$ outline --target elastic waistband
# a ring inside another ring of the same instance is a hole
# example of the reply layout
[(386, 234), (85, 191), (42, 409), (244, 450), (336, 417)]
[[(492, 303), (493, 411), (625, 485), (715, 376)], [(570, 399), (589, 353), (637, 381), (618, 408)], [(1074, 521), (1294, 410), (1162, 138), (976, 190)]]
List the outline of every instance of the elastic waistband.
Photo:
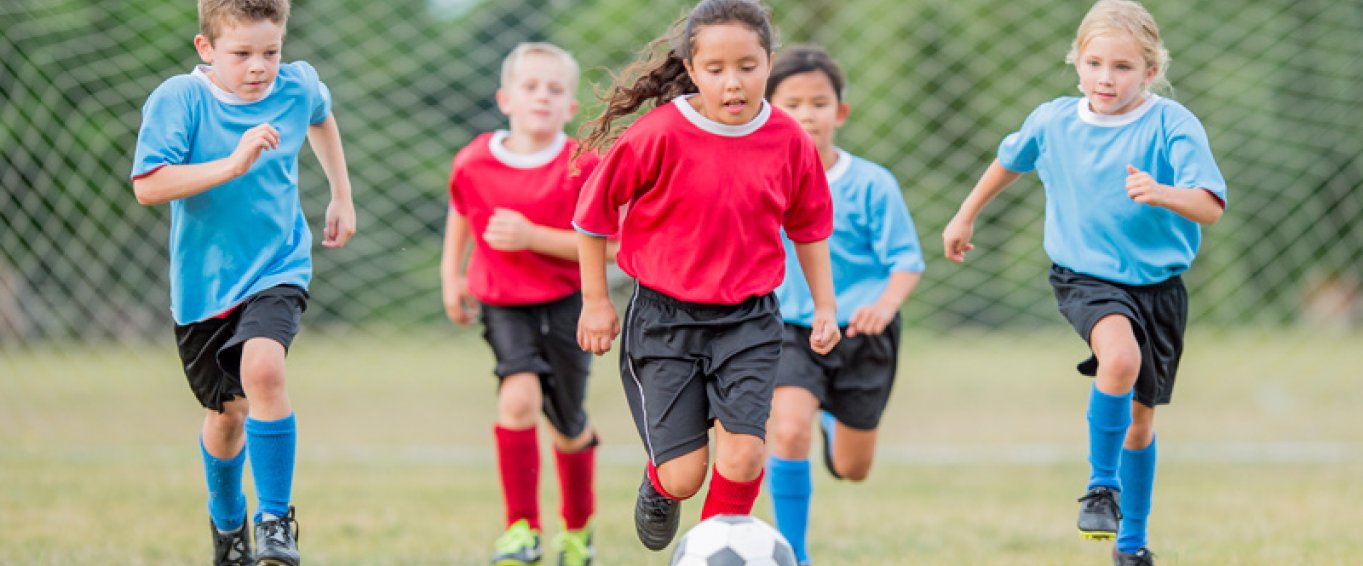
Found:
[(1155, 292), (1183, 286), (1181, 275), (1175, 275), (1163, 281), (1145, 285), (1134, 285), (1117, 282), (1102, 278), (1080, 273), (1065, 267), (1053, 264), (1051, 270), (1054, 272), (1093, 280), (1134, 292)]
[(767, 299), (774, 300), (774, 293), (770, 293), (760, 296), (752, 296), (737, 304), (719, 304), (691, 302), (676, 298), (643, 285), (636, 282), (636, 289), (635, 294), (637, 299), (676, 307), (692, 311), (731, 311), (749, 308)]

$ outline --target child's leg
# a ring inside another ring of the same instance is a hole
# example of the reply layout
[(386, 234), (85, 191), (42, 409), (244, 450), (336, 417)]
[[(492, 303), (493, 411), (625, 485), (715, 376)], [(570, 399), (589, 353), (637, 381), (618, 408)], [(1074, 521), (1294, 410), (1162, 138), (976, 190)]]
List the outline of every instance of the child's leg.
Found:
[(1132, 406), (1133, 423), (1127, 433), (1121, 458), (1120, 473), (1122, 487), (1120, 507), (1123, 513), (1116, 547), (1120, 552), (1134, 553), (1147, 544), (1146, 530), (1147, 520), (1150, 512), (1157, 459), (1157, 450), (1153, 425), (1155, 409), (1136, 402)]
[(716, 444), (716, 460), (709, 490), (701, 514), (701, 520), (720, 514), (746, 515), (751, 513), (752, 507), (760, 490), (762, 476), (764, 472), (765, 444), (761, 438), (750, 434), (728, 432), (720, 421), (716, 420), (714, 425)]
[(859, 483), (867, 478), (873, 463), (877, 437), (877, 429), (864, 430), (850, 427), (838, 420), (835, 427), (833, 450), (833, 463), (839, 477)]
[(1088, 488), (1105, 487), (1120, 489), (1120, 483), (1117, 475), (1123, 440), (1131, 423), (1131, 411), (1133, 390), (1141, 365), (1141, 352), (1131, 322), (1125, 315), (1107, 315), (1096, 323), (1090, 335), (1090, 345), (1098, 362), (1097, 374), (1089, 405), (1088, 416), (1090, 436), (1090, 462), (1092, 468)]
[(809, 457), (811, 442), (811, 425), (819, 406), (819, 401), (808, 389), (792, 386), (780, 386), (775, 389), (768, 429), (771, 443), (768, 464), (770, 472), (768, 478), (774, 509), (776, 527), (793, 547), (797, 561), (804, 562), (809, 559), (806, 540), (812, 491)]
[(595, 452), (597, 440), (594, 430), (589, 427), (575, 438), (570, 438), (554, 430), (554, 442), (556, 465), (559, 480), (561, 503), (560, 511), (566, 529), (571, 531), (580, 530), (586, 527), (595, 510), (594, 477)]
[(245, 436), (243, 427), (247, 412), (247, 401), (242, 397), (223, 404), (223, 413), (207, 409), (201, 434), (201, 447), (208, 490), (208, 507), (214, 526), (224, 532), (240, 529), (246, 512), (246, 501), (242, 486), (243, 469), (245, 461)]
[(258, 500), (255, 522), (260, 522), (265, 513), (279, 518), (286, 515), (290, 505), (296, 449), (296, 426), (285, 385), (285, 347), (277, 341), (267, 338), (250, 338), (242, 345), (240, 369), (242, 386), (249, 400), (249, 415), (245, 423), (247, 442)]
[(540, 457), (536, 425), (543, 403), (539, 376), (532, 373), (516, 373), (502, 378), (498, 394), (498, 416), (495, 432), (500, 476), (502, 485), (508, 526), (522, 519), (527, 520), (531, 529), (539, 529), (538, 488)]

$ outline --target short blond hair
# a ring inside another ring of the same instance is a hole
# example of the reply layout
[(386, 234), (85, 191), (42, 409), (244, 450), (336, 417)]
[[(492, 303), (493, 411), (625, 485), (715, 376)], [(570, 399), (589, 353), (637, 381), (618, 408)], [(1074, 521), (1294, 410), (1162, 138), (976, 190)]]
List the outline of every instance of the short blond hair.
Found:
[(573, 56), (566, 50), (551, 43), (545, 42), (524, 42), (517, 45), (506, 57), (503, 61), (501, 69), (500, 85), (504, 88), (510, 84), (513, 78), (516, 63), (522, 58), (528, 55), (537, 54), (558, 57), (569, 71), (571, 84), (570, 90), (576, 89), (580, 76), (579, 65)]
[(1138, 2), (1131, 0), (1098, 0), (1087, 13), (1079, 25), (1074, 41), (1065, 59), (1066, 63), (1072, 65), (1078, 60), (1079, 54), (1093, 37), (1102, 35), (1127, 34), (1135, 40), (1141, 49), (1145, 63), (1149, 66), (1156, 68), (1156, 74), (1150, 85), (1153, 90), (1168, 90), (1172, 88), (1166, 77), (1166, 72), (1170, 62), (1170, 57), (1161, 40), (1158, 27), (1152, 15)]
[(198, 0), (198, 11), (200, 32), (211, 44), (222, 33), (223, 29), (233, 24), (250, 23), (261, 21), (269, 21), (284, 28), (290, 14), (290, 0)]

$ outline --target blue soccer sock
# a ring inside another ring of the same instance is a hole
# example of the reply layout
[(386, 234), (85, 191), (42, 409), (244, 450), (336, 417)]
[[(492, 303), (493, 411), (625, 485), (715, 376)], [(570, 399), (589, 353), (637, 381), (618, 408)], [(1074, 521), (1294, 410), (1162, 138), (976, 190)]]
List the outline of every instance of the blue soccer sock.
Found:
[(237, 455), (228, 460), (219, 459), (208, 452), (201, 438), (200, 444), (208, 490), (208, 509), (214, 526), (222, 532), (234, 531), (240, 528), (246, 512), (246, 501), (242, 486), (243, 469), (246, 458), (246, 451), (244, 447)]
[(255, 521), (260, 523), (263, 512), (278, 517), (284, 517), (287, 513), (290, 502), (296, 446), (296, 424), (294, 414), (282, 419), (273, 421), (263, 421), (250, 418), (246, 420), (247, 447), (252, 467), (258, 501)]
[(1121, 485), (1118, 475), (1122, 444), (1132, 419), (1131, 414), (1132, 390), (1122, 395), (1109, 395), (1099, 390), (1096, 385), (1092, 389), (1087, 417), (1089, 426), (1091, 476), (1088, 485), (1089, 489), (1102, 486), (1120, 490)]
[(810, 464), (809, 459), (789, 460), (771, 456), (768, 460), (769, 480), (776, 524), (778, 529), (791, 545), (798, 563), (808, 561), (806, 538), (812, 491)]
[(1121, 456), (1120, 477), (1123, 488), (1120, 495), (1120, 507), (1123, 514), (1116, 546), (1121, 552), (1134, 553), (1147, 544), (1147, 519), (1150, 512), (1157, 459), (1157, 444), (1153, 438), (1150, 445), (1143, 449), (1137, 450), (1124, 449)]

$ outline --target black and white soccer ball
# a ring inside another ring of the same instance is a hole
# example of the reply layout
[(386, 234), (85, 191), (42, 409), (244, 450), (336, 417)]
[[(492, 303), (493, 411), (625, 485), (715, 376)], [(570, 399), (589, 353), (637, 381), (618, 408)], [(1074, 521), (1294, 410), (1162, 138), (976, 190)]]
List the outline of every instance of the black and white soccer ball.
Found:
[(670, 566), (798, 566), (791, 546), (776, 529), (756, 518), (745, 515), (718, 515), (701, 522), (689, 530), (678, 543), (670, 562)]

